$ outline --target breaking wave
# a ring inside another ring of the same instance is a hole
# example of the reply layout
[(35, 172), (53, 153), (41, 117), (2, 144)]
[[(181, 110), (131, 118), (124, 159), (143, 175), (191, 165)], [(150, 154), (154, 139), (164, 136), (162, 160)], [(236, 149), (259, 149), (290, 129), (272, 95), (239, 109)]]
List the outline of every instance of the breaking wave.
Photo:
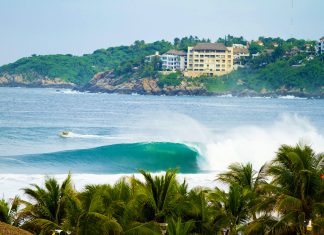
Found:
[(178, 168), (180, 172), (193, 173), (197, 172), (199, 168), (197, 163), (198, 153), (195, 149), (189, 147), (183, 144), (173, 143), (133, 143), (129, 144), (118, 144), (105, 146), (94, 148), (73, 150), (50, 153), (25, 155), (12, 157), (4, 157), (0, 158), (0, 171), (3, 173), (15, 173), (50, 174), (65, 173), (70, 171), (74, 173), (94, 173), (98, 174), (109, 173), (134, 173), (141, 169), (156, 172), (162, 171), (169, 168)]

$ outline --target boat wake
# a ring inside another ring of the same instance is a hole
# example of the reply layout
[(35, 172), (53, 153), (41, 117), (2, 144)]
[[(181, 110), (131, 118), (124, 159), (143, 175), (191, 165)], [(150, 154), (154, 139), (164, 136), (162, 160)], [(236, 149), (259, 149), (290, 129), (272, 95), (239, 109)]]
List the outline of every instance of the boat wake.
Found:
[(122, 140), (126, 138), (119, 136), (111, 136), (103, 135), (85, 134), (75, 133), (71, 131), (63, 131), (59, 133), (59, 136), (65, 138), (72, 138), (89, 139), (100, 139), (113, 140), (117, 140), (119, 139)]

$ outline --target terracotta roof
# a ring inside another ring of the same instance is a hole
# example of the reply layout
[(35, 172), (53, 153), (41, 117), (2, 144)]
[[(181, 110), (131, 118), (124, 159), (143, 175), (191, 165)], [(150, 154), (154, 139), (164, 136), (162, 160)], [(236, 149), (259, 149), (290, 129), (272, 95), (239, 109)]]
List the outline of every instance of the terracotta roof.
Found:
[(243, 54), (241, 53), (245, 54), (249, 54), (249, 50), (246, 48), (233, 48), (233, 53), (236, 54)]
[(197, 44), (194, 48), (193, 46), (193, 50), (227, 50), (226, 46), (222, 43), (201, 43)]
[(166, 54), (177, 55), (182, 56), (186, 56), (186, 53), (183, 51), (174, 50), (170, 50), (165, 53)]
[(10, 225), (2, 222), (0, 222), (0, 235), (33, 235), (33, 234), (29, 232), (16, 227)]

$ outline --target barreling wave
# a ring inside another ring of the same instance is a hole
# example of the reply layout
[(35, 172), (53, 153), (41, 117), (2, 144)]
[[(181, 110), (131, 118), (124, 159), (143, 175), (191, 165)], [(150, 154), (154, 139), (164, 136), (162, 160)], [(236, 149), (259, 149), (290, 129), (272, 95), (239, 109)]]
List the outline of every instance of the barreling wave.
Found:
[(140, 169), (156, 172), (163, 171), (169, 168), (178, 168), (181, 173), (195, 173), (199, 170), (197, 160), (199, 155), (196, 150), (184, 144), (164, 142), (154, 142), (150, 143), (142, 143), (118, 144), (86, 149), (71, 150), (51, 153), (35, 154), (26, 155), (11, 157), (0, 157), (0, 173), (29, 173), (33, 174), (38, 173), (52, 174), (72, 172), (77, 173), (133, 173)]

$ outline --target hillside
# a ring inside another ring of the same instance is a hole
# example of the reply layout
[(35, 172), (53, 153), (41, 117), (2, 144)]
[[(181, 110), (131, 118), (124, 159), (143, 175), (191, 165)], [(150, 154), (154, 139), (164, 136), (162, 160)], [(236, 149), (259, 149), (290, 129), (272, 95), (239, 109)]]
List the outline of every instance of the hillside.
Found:
[(48, 79), (52, 80), (58, 78), (65, 82), (73, 83), (77, 85), (82, 85), (87, 83), (96, 73), (112, 69), (117, 70), (130, 64), (135, 65), (141, 61), (145, 55), (148, 55), (160, 51), (164, 52), (171, 48), (171, 43), (164, 41), (160, 41), (146, 44), (142, 41), (136, 41), (133, 45), (129, 46), (112, 47), (107, 49), (100, 49), (95, 51), (91, 54), (86, 54), (82, 56), (62, 55), (34, 55), (30, 57), (23, 58), (13, 63), (0, 67), (0, 76), (9, 77), (15, 75), (21, 75), (22, 79), (27, 82), (33, 82), (40, 79)]
[(230, 91), (235, 92), (254, 91), (261, 94), (274, 93), (293, 93), (296, 95), (311, 95), (323, 96), (324, 92), (324, 57), (323, 55), (308, 61), (302, 61), (298, 64), (295, 64), (296, 57), (288, 58), (282, 58), (261, 68), (245, 68), (235, 71), (219, 80), (209, 79), (206, 80), (207, 89), (211, 92), (221, 92)]
[[(91, 54), (86, 54), (82, 56), (64, 55), (35, 55), (21, 59), (13, 63), (0, 67), (0, 85), (5, 86), (58, 87), (74, 87), (80, 90), (95, 92), (139, 93), (144, 94), (154, 94), (179, 95), (183, 94), (196, 95), (231, 94), (242, 95), (261, 95), (292, 94), (302, 96), (309, 96), (324, 97), (324, 56), (315, 56), (314, 41), (309, 41), (293, 39), (284, 40), (279, 38), (269, 38), (259, 37), (258, 41), (249, 41), (249, 51), (251, 56), (238, 61), (242, 66), (237, 70), (222, 77), (212, 77), (186, 78), (180, 73), (162, 74), (159, 61), (144, 63), (144, 57), (158, 52), (163, 53), (171, 49), (185, 50), (189, 46), (202, 42), (212, 41), (191, 36), (182, 38), (175, 38), (173, 43), (163, 40), (152, 43), (146, 43), (142, 41), (135, 41), (131, 46), (122, 46), (96, 50)], [(246, 45), (247, 41), (242, 37), (235, 37), (228, 35), (225, 39), (219, 38), (216, 42), (222, 42), (229, 47), (234, 43)]]
[[(158, 52), (163, 53), (173, 48), (184, 49), (201, 41), (207, 41), (205, 40), (201, 40), (196, 37), (191, 36), (176, 40), (177, 45), (171, 43), (163, 40), (151, 43), (146, 43), (143, 41), (135, 41), (131, 46), (124, 46), (112, 47), (105, 49), (99, 49), (90, 54), (86, 54), (82, 56), (74, 56), (69, 54), (65, 55), (33, 55), (29, 57), (19, 59), (18, 61), (0, 67), (0, 83), (5, 84), (5, 78), (8, 84), (21, 83), (33, 84), (40, 80), (54, 80), (55, 78), (64, 82), (71, 83), (78, 85), (85, 85), (96, 73), (108, 70), (113, 70), (120, 74), (124, 74), (130, 71), (130, 69), (141, 65), (145, 56)], [(1, 76), (3, 81), (1, 83)]]

